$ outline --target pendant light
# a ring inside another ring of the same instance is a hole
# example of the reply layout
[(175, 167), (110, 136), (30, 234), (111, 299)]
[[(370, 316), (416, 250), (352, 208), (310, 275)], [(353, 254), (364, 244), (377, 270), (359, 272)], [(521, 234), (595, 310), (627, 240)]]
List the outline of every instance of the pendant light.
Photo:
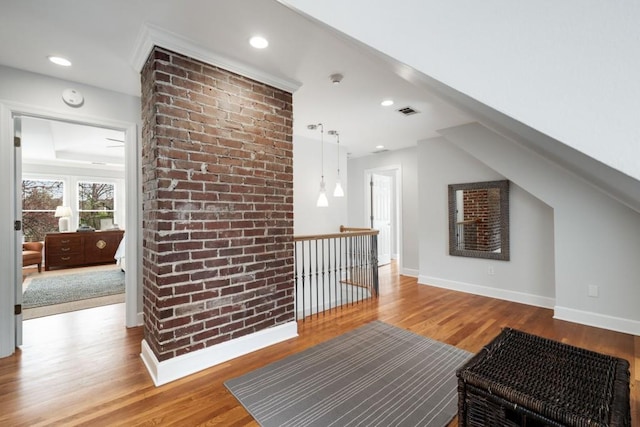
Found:
[(329, 130), (328, 133), (336, 136), (337, 140), (337, 153), (338, 151), (337, 160), (337, 179), (335, 188), (333, 194), (334, 197), (344, 197), (344, 191), (341, 184), (340, 173), (340, 147), (339, 132), (335, 130)]
[(320, 190), (316, 205), (318, 207), (328, 207), (328, 200), (326, 194), (326, 187), (324, 179), (323, 165), (324, 151), (323, 134), (324, 132), (322, 123), (316, 124), (308, 125), (308, 129), (314, 130), (320, 127), (321, 135), (321, 173)]

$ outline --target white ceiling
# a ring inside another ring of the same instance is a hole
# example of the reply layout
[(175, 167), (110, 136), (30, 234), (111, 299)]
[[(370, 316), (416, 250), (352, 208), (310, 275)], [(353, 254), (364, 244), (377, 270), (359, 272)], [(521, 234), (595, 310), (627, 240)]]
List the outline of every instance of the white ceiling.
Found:
[(46, 120), (35, 118), (23, 117), (21, 126), (22, 146), (22, 156), (23, 160), (33, 164), (49, 164), (53, 162), (74, 167), (95, 167), (95, 165), (104, 165), (117, 166), (124, 171), (124, 132), (110, 129), (75, 124), (52, 120)]
[[(4, 1), (0, 21), (0, 64), (78, 82), (137, 96), (141, 93), (139, 75), (132, 65), (138, 38), (145, 23), (179, 35), (203, 49), (268, 73), (279, 78), (301, 82), (301, 88), (294, 93), (294, 135), (318, 139), (317, 131), (307, 130), (307, 124), (322, 122), (326, 130), (335, 129), (340, 132), (340, 142), (354, 156), (366, 155), (376, 150), (376, 144), (391, 150), (412, 146), (419, 140), (437, 135), (436, 130), (472, 121), (471, 117), (438, 99), (424, 88), (414, 86), (396, 75), (390, 65), (365, 48), (324, 26), (309, 20), (273, 0), (98, 0), (88, 1), (66, 0), (48, 1), (38, 0)], [(271, 44), (266, 50), (256, 50), (249, 46), (248, 39), (255, 34), (264, 35)], [(47, 60), (48, 55), (64, 56), (72, 61), (73, 66), (68, 68), (56, 66)], [(395, 109), (410, 106), (421, 113), (405, 117)], [(340, 85), (331, 84), (329, 75), (341, 72), (345, 77)], [(382, 107), (379, 102), (390, 97), (396, 102), (392, 107)]]

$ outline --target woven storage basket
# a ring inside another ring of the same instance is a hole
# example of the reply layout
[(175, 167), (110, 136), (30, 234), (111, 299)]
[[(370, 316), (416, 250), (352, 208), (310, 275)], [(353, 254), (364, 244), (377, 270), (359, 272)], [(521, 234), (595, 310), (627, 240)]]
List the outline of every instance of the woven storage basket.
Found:
[(495, 339), (458, 370), (459, 426), (578, 426), (593, 427), (600, 426), (630, 426), (629, 364), (626, 360), (597, 353), (512, 329), (506, 327)]

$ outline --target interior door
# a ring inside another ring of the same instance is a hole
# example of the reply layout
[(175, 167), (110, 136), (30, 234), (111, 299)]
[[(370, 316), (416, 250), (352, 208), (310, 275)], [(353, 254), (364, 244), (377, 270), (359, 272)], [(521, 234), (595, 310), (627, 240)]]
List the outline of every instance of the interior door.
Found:
[(15, 182), (14, 190), (15, 210), (14, 215), (16, 228), (14, 243), (16, 258), (16, 263), (14, 271), (15, 285), (15, 329), (15, 343), (16, 347), (22, 345), (22, 281), (22, 238), (23, 234), (22, 229), (22, 163), (21, 140), (21, 118), (15, 115), (13, 119), (14, 129), (14, 160)]
[(392, 186), (393, 180), (391, 176), (376, 173), (372, 173), (370, 182), (371, 194), (371, 210), (372, 228), (379, 230), (378, 241), (378, 266), (389, 264), (391, 260), (391, 223), (392, 219), (391, 215), (392, 203)]

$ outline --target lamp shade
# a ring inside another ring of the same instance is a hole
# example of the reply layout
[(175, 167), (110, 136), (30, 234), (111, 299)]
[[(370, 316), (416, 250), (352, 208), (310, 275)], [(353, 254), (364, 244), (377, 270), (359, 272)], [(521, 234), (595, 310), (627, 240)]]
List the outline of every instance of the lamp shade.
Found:
[(317, 200), (316, 206), (319, 207), (328, 207), (328, 200), (326, 195), (326, 191), (324, 179), (321, 180), (319, 196)]
[(58, 206), (56, 209), (54, 217), (69, 217), (72, 215), (71, 208), (67, 206)]
[(72, 214), (70, 207), (66, 206), (57, 206), (54, 216), (59, 218), (59, 232), (65, 232), (69, 231), (69, 218)]

